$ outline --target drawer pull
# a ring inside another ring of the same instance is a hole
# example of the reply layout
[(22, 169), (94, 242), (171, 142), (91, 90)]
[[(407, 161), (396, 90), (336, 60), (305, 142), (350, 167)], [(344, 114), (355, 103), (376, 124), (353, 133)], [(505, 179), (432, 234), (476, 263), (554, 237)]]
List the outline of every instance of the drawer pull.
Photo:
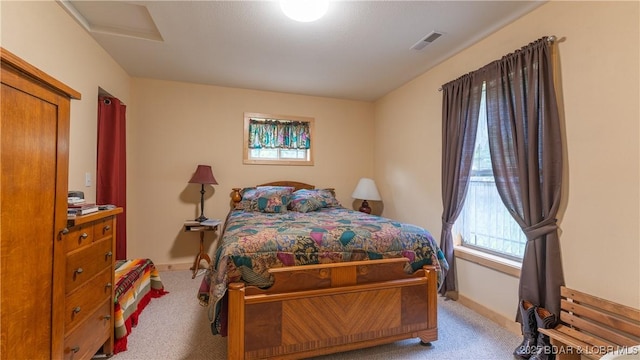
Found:
[(112, 251), (110, 251), (105, 254), (105, 255), (107, 258), (112, 256), (113, 255)]
[(111, 288), (112, 286), (112, 282), (111, 284), (110, 282), (106, 284), (105, 287), (106, 288)]
[(74, 272), (74, 274), (79, 274), (83, 273), (84, 270), (80, 267), (81, 268), (76, 269)]
[(83, 239), (87, 239), (89, 235), (85, 232), (86, 233), (82, 233), (80, 237), (80, 239), (85, 240)]
[(74, 308), (73, 311), (74, 314), (78, 314), (81, 310), (81, 307), (78, 306)]
[(104, 318), (106, 320), (110, 320), (111, 319), (111, 315), (105, 315)]
[(65, 228), (61, 230), (61, 235), (67, 235), (69, 233), (69, 229), (67, 228)]
[(104, 225), (103, 232), (107, 232), (107, 231), (111, 230), (111, 229), (110, 225), (106, 225), (105, 227)]
[(73, 353), (78, 353), (80, 349), (80, 347), (78, 346), (73, 347), (71, 350)]

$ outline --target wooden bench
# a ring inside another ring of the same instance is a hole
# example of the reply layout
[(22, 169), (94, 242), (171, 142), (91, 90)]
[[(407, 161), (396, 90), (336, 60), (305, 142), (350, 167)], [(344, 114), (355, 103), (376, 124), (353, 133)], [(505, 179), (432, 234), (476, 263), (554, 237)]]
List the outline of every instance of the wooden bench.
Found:
[(548, 335), (556, 353), (556, 360), (581, 360), (581, 355), (591, 359), (599, 359), (608, 352), (622, 350), (640, 344), (640, 310), (603, 299), (575, 290), (562, 286), (561, 291), (561, 311), (559, 324), (553, 329), (537, 329), (542, 333)]

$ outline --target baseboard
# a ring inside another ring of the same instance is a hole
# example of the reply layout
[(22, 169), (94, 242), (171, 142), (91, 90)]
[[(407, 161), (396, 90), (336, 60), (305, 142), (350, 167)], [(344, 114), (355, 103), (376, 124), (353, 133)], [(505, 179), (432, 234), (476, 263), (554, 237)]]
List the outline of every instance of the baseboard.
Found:
[(193, 263), (180, 263), (178, 264), (155, 264), (156, 269), (159, 271), (173, 271), (186, 270), (190, 270), (193, 265)]
[(522, 334), (521, 330), (521, 326), (517, 321), (511, 320), (504, 316), (486, 307), (463, 295), (459, 294), (456, 296), (458, 297), (457, 301), (461, 304), (469, 308), (479, 314), (483, 316), (496, 323), (502, 327), (518, 335)]

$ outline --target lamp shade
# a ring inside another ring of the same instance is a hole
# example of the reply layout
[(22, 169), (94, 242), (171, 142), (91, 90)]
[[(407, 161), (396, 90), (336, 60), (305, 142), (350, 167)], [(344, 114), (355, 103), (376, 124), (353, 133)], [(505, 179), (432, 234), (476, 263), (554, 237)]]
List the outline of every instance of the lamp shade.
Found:
[(189, 183), (206, 184), (218, 184), (212, 172), (211, 166), (205, 165), (198, 165), (196, 170), (192, 177), (189, 181)]
[(374, 181), (369, 178), (361, 178), (358, 183), (353, 193), (352, 194), (352, 198), (366, 200), (380, 201), (381, 197), (376, 186)]

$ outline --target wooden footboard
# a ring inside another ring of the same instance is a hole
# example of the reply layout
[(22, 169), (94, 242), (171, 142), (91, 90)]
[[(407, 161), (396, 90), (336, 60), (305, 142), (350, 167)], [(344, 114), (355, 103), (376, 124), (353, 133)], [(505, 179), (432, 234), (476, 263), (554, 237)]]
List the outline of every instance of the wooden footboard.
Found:
[(427, 266), (411, 275), (403, 270), (407, 260), (400, 258), (342, 263), (278, 268), (270, 270), (276, 281), (271, 288), (264, 290), (238, 283), (230, 284), (228, 291), (228, 310), (229, 314), (228, 337), (228, 359), (261, 359), (265, 358), (296, 359), (368, 347), (409, 338), (419, 338), (424, 342), (437, 341), (437, 275), (434, 267)]

